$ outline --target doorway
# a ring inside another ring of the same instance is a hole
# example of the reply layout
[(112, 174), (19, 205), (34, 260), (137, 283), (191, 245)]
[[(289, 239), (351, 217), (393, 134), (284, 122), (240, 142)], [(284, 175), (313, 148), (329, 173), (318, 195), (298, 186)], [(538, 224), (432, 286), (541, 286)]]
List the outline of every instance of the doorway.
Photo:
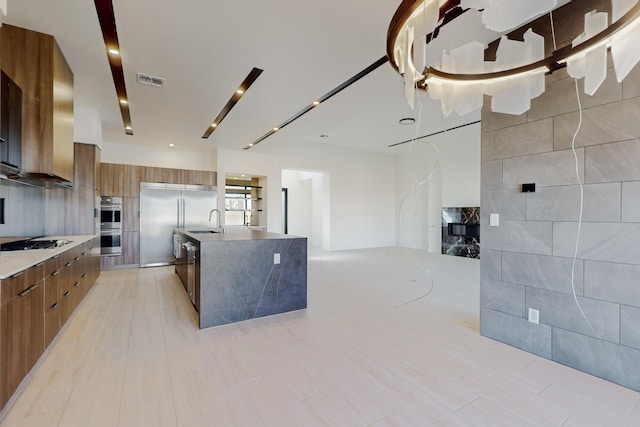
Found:
[[(286, 227), (283, 222), (284, 233), (303, 237), (307, 237), (309, 246), (316, 247), (329, 250), (330, 211), (329, 190), (329, 175), (319, 172), (292, 170), (282, 170), (283, 201), (283, 221), (286, 215)], [(286, 209), (284, 205), (285, 190), (286, 188)]]
[(286, 188), (282, 188), (282, 226), (283, 234), (288, 234), (288, 189)]

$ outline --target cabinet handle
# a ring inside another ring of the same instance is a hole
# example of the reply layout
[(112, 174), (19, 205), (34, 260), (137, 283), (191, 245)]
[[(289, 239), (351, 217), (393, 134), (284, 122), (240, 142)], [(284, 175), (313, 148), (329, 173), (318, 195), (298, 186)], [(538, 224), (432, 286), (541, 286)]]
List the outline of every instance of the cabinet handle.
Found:
[(74, 260), (74, 261), (78, 261), (80, 258), (79, 257), (75, 257)]
[(85, 273), (83, 273), (81, 277), (84, 278), (86, 278), (87, 274)]
[(63, 295), (64, 297), (65, 295), (65, 297), (70, 295), (70, 291), (66, 291)]
[(36, 284), (33, 284), (19, 293), (18, 292), (18, 296), (23, 297), (27, 295), (37, 288), (40, 285)]
[(53, 310), (55, 309), (58, 308), (59, 305), (57, 302), (55, 303), (51, 306), (52, 311)]
[(59, 258), (60, 255), (58, 253), (56, 256), (55, 254), (52, 258), (52, 259), (56, 259)]
[(78, 287), (80, 283), (79, 282), (75, 282), (74, 285), (74, 287)]
[(84, 253), (83, 251), (81, 255), (84, 256), (85, 256), (87, 252), (85, 251)]
[(24, 273), (24, 271), (22, 271), (20, 272), (15, 274), (10, 277), (15, 278), (22, 276)]
[(40, 263), (39, 263), (34, 266), (39, 267), (40, 267), (44, 265), (44, 262)]
[(54, 277), (59, 275), (60, 273), (60, 271), (55, 271), (50, 275), (54, 276)]
[(69, 262), (65, 264), (65, 267), (70, 267), (72, 265), (71, 262)]

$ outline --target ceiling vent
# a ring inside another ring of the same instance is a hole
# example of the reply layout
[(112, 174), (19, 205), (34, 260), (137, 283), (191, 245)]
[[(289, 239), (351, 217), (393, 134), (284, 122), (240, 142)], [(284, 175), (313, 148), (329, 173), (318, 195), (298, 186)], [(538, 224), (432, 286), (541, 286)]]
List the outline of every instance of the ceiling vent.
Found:
[(137, 73), (137, 79), (138, 83), (145, 85), (161, 88), (164, 88), (165, 84), (165, 79), (158, 77), (145, 74), (141, 73)]

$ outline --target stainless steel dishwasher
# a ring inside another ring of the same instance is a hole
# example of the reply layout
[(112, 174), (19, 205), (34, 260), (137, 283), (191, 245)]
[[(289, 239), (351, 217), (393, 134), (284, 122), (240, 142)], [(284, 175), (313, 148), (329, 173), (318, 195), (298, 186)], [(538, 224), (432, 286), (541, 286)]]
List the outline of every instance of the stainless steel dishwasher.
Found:
[(182, 244), (187, 254), (187, 290), (190, 300), (195, 307), (195, 287), (196, 273), (195, 264), (197, 253), (197, 246), (192, 243), (188, 241)]

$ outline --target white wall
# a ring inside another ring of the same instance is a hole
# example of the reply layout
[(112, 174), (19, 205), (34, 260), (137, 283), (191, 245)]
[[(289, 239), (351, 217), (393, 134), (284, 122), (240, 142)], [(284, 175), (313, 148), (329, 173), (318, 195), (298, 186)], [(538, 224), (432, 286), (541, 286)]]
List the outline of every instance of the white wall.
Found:
[(216, 153), (204, 153), (178, 150), (169, 148), (151, 147), (136, 145), (103, 142), (101, 157), (101, 162), (108, 163), (124, 164), (181, 169), (215, 171), (217, 159)]
[(102, 125), (100, 113), (97, 110), (88, 108), (83, 108), (74, 106), (74, 142), (76, 142), (95, 145), (102, 149)]
[(305, 144), (299, 149), (295, 149), (273, 156), (265, 156), (244, 151), (218, 150), (218, 182), (228, 173), (242, 173), (268, 176), (268, 231), (281, 232), (281, 206), (282, 170), (286, 169), (317, 172), (323, 174), (322, 195), (323, 222), (322, 231), (323, 249), (340, 250), (390, 246), (395, 246), (395, 194), (396, 190), (395, 177), (395, 157), (376, 153), (371, 153), (328, 145), (312, 144)]
[[(440, 251), (440, 213), (442, 207), (480, 206), (480, 123), (469, 126), (417, 141), (412, 144), (406, 144), (403, 154), (397, 158), (397, 197), (396, 204), (399, 218), (397, 230), (398, 245), (438, 252)], [(403, 198), (408, 195), (400, 213), (400, 205)], [(416, 184), (428, 179), (427, 183), (416, 188)], [(438, 168), (434, 169), (437, 160)], [(438, 154), (433, 146), (437, 147)]]

